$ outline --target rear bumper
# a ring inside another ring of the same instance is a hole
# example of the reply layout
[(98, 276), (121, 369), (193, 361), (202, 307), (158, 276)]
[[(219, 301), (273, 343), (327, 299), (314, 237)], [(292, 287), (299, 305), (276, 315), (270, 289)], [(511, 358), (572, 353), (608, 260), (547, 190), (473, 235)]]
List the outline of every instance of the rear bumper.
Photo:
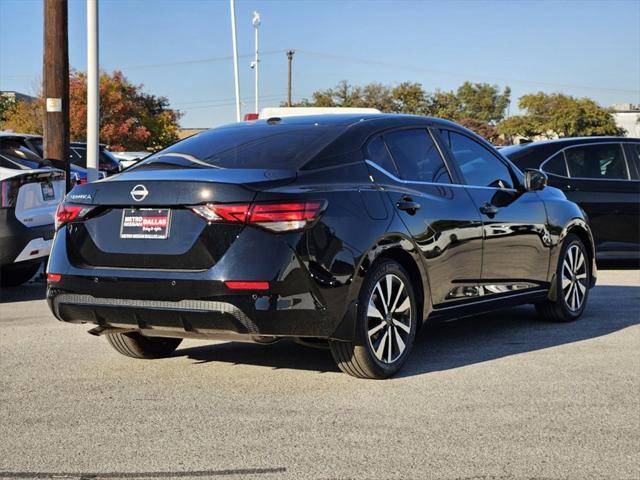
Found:
[[(48, 272), (60, 275), (60, 281), (48, 284), (47, 297), (50, 308), (57, 319), (71, 323), (89, 323), (108, 328), (135, 329), (151, 336), (155, 331), (161, 336), (190, 337), (198, 336), (215, 338), (221, 332), (248, 336), (313, 337), (351, 340), (353, 336), (353, 304), (349, 294), (351, 283), (334, 281), (321, 288), (310, 272), (307, 262), (279, 237), (271, 236), (261, 242), (262, 249), (258, 250), (250, 235), (245, 235), (232, 246), (241, 250), (226, 256), (211, 268), (203, 270), (167, 270), (94, 267), (71, 264), (67, 254), (65, 227), (58, 232), (49, 261)], [(233, 290), (224, 285), (227, 280), (269, 281), (269, 291)]]
[(54, 224), (36, 227), (27, 227), (16, 219), (11, 209), (0, 209), (0, 265), (4, 265), (17, 262), (35, 260), (49, 255), (54, 234)]
[[(253, 336), (296, 337), (309, 337), (332, 338), (346, 340), (338, 328), (342, 319), (333, 317), (326, 309), (316, 308), (312, 298), (307, 298), (311, 303), (282, 298), (278, 295), (217, 296), (206, 299), (185, 299), (177, 301), (98, 297), (93, 295), (72, 293), (49, 286), (47, 293), (47, 299), (50, 309), (58, 320), (71, 323), (89, 323), (108, 328), (133, 329), (142, 331), (151, 336), (155, 330), (162, 336), (189, 337), (199, 336), (215, 338), (219, 334), (231, 334)], [(297, 300), (304, 300), (299, 295)]]

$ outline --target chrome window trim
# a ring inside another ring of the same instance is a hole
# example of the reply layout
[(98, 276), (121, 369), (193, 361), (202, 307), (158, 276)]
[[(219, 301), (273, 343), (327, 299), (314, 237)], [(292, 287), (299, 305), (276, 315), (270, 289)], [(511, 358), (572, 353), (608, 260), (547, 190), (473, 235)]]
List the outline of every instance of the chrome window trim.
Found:
[(371, 166), (395, 182), (403, 184), (409, 184), (426, 185), (442, 187), (448, 187), (446, 186), (465, 188), (473, 188), (494, 190), (509, 191), (517, 192), (517, 189), (511, 188), (512, 189), (497, 188), (499, 187), (480, 186), (456, 183), (444, 183), (432, 182), (416, 181), (400, 179), (371, 160), (365, 158), (365, 163)]
[[(623, 144), (634, 144), (637, 142), (623, 141), (608, 141), (604, 142), (595, 142), (585, 143), (567, 146), (555, 152), (554, 154), (547, 158), (540, 164), (539, 169), (546, 174), (565, 179), (608, 181), (616, 181), (618, 182), (623, 181), (638, 182), (639, 180), (631, 178), (628, 159), (627, 158), (626, 150), (623, 146)], [(565, 151), (572, 148), (576, 148), (595, 145), (609, 145), (611, 144), (618, 145), (622, 151), (628, 177), (626, 179), (622, 178), (618, 179), (586, 177), (576, 177), (560, 175), (554, 173), (548, 172), (544, 170), (544, 165), (559, 153), (562, 153), (565, 163), (566, 172), (570, 175), (569, 167), (568, 166)]]

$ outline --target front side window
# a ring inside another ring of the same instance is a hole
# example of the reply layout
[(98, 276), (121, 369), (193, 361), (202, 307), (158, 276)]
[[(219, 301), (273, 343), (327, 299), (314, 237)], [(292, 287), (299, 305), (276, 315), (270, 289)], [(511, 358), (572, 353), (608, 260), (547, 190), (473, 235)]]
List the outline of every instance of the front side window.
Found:
[(411, 181), (416, 181), (442, 183), (451, 183), (451, 179), (441, 156), (429, 132), (424, 129), (413, 129), (392, 132), (384, 135), (384, 140), (387, 145), (399, 172), (400, 178)]
[(478, 142), (466, 136), (453, 131), (445, 131), (445, 136), (448, 140), (449, 145), (454, 158), (458, 165), (465, 180), (469, 185), (495, 187), (498, 188), (513, 188), (513, 180), (510, 170), (505, 163)]
[(623, 152), (620, 144), (595, 144), (569, 148), (565, 152), (567, 166), (571, 177), (601, 179), (628, 179), (628, 175)]
[(563, 152), (559, 152), (544, 163), (543, 168), (544, 172), (551, 174), (567, 177), (567, 171), (564, 157)]

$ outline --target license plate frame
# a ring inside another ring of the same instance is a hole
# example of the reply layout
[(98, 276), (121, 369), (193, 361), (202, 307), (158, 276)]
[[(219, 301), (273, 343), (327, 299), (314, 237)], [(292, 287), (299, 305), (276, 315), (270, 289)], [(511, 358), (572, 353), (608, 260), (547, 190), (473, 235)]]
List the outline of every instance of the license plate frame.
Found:
[(120, 227), (120, 239), (167, 240), (170, 236), (171, 216), (171, 209), (143, 208), (129, 208), (123, 209)]
[(55, 200), (55, 191), (52, 183), (48, 181), (45, 181), (40, 183), (42, 197), (45, 202)]

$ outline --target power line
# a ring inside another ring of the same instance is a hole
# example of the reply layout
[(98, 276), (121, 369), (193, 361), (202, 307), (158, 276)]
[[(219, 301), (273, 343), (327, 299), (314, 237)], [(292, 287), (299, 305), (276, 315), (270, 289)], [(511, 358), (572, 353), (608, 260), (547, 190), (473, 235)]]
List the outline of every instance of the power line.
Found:
[[(432, 73), (469, 78), (470, 77), (478, 77), (477, 74), (473, 74), (449, 71), (388, 62), (333, 54), (329, 53), (298, 49), (297, 52), (307, 55), (361, 64), (383, 66), (391, 68), (397, 68), (428, 73)], [(552, 86), (556, 87), (606, 91), (611, 92), (630, 93), (637, 94), (639, 90), (627, 89), (619, 89), (593, 86), (589, 86), (548, 82), (500, 77), (493, 77), (495, 81), (536, 85)]]
[[(151, 64), (132, 65), (115, 67), (114, 69), (123, 71), (130, 70), (152, 68), (157, 68), (173, 66), (180, 66), (202, 64), (233, 60), (233, 56), (222, 56), (220, 57), (212, 57), (180, 61)], [(0, 78), (5, 78), (9, 79), (14, 78), (33, 78), (41, 74), (22, 74), (6, 75), (0, 74)], [(274, 50), (261, 52), (261, 55), (271, 55), (280, 54), (287, 51), (283, 49), (281, 50)], [(241, 58), (251, 58), (254, 54), (243, 54), (238, 56)]]

